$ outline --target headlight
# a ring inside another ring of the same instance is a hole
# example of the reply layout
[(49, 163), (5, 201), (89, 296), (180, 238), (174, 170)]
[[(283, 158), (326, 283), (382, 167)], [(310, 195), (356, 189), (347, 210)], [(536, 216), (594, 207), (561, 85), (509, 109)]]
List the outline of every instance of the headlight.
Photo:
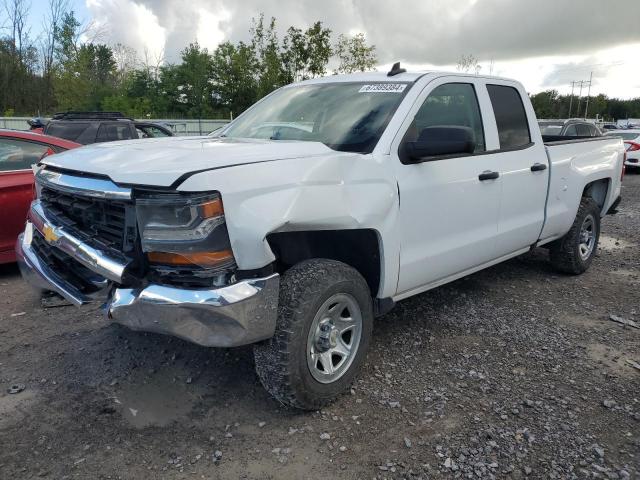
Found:
[(136, 212), (142, 247), (151, 263), (170, 265), (197, 265), (207, 268), (225, 269), (235, 265), (226, 226), (222, 202), (218, 193), (189, 195), (183, 194), (157, 194), (136, 199)]

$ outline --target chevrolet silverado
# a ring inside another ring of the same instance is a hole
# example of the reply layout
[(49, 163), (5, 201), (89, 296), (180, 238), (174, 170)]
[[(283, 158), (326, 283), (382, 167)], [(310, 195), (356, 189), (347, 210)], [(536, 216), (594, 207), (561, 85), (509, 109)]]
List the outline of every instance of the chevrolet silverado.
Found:
[(267, 390), (282, 403), (304, 409), (317, 409), (347, 389), (364, 361), (375, 317), (389, 310), (397, 302), (542, 246), (549, 248), (551, 264), (562, 273), (579, 274), (587, 270), (597, 251), (601, 217), (616, 210), (620, 197), (625, 152), (621, 138), (609, 137), (545, 141), (527, 94), (520, 82), (501, 78), (440, 72), (408, 73), (397, 65), (388, 73), (364, 73), (313, 79), (286, 86), (268, 95), (212, 137), (151, 139), (99, 144), (45, 158), (36, 168), (37, 199), (32, 203), (25, 231), (18, 239), (17, 250), (24, 279), (36, 287), (57, 292), (75, 305), (104, 301), (107, 318), (133, 329), (173, 335), (210, 348), (253, 344), (257, 374)]

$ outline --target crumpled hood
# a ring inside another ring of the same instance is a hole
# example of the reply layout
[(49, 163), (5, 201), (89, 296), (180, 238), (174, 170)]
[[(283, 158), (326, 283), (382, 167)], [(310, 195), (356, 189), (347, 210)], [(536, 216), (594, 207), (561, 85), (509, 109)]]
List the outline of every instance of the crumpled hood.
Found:
[(116, 183), (156, 186), (170, 186), (190, 173), (237, 165), (304, 157), (327, 155), (335, 152), (321, 143), (310, 142), (257, 140), (245, 140), (205, 137), (171, 137), (167, 138), (133, 140), (95, 144), (47, 157), (41, 163), (65, 169), (106, 176)]

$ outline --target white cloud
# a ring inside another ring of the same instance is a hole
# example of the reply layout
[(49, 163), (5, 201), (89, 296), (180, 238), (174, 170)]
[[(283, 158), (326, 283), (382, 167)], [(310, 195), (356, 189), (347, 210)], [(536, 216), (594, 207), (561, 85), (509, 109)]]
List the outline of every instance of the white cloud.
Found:
[(156, 59), (162, 56), (167, 38), (166, 29), (160, 25), (158, 17), (146, 6), (131, 0), (86, 0), (86, 7), (92, 16), (97, 28), (103, 30), (112, 43), (122, 43), (135, 49), (142, 58), (146, 54), (151, 59)]
[(381, 63), (392, 63), (398, 60), (415, 65), (454, 66), (462, 54), (472, 54), (480, 59), (484, 73), (488, 72), (490, 60), (494, 59), (494, 73), (518, 78), (532, 91), (551, 87), (566, 91), (568, 80), (588, 79), (591, 65), (595, 65), (593, 89), (613, 96), (640, 96), (640, 65), (634, 60), (638, 51), (637, 20), (640, 16), (640, 0), (618, 0), (606, 2), (599, 0), (537, 0), (533, 2), (522, 0), (417, 0), (392, 3), (383, 0), (85, 0), (89, 11), (97, 21), (108, 26), (113, 40), (128, 44), (140, 51), (145, 47), (156, 52), (163, 45), (168, 61), (177, 61), (181, 50), (189, 43), (197, 40), (211, 50), (223, 40), (247, 40), (251, 20), (263, 13), (267, 19), (275, 16), (281, 36), (291, 24), (304, 29), (319, 19), (336, 34), (359, 31), (365, 32), (369, 41), (375, 45)]
[(219, 8), (216, 12), (211, 12), (203, 8), (199, 9), (199, 15), (197, 31), (197, 40), (201, 46), (206, 47), (210, 51), (214, 50), (217, 46), (225, 40), (225, 33), (222, 29), (221, 24), (230, 20), (231, 16), (229, 12), (223, 8)]

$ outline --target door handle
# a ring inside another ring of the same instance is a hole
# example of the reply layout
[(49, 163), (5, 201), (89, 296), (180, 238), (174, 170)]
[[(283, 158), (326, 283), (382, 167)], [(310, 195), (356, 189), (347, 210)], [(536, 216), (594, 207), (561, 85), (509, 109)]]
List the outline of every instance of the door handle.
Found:
[(540, 163), (536, 163), (530, 167), (530, 170), (533, 172), (546, 170), (547, 166), (548, 165)]
[(486, 170), (488, 171), (486, 171), (482, 172), (478, 177), (480, 181), (492, 180), (495, 179), (499, 178), (499, 172)]

